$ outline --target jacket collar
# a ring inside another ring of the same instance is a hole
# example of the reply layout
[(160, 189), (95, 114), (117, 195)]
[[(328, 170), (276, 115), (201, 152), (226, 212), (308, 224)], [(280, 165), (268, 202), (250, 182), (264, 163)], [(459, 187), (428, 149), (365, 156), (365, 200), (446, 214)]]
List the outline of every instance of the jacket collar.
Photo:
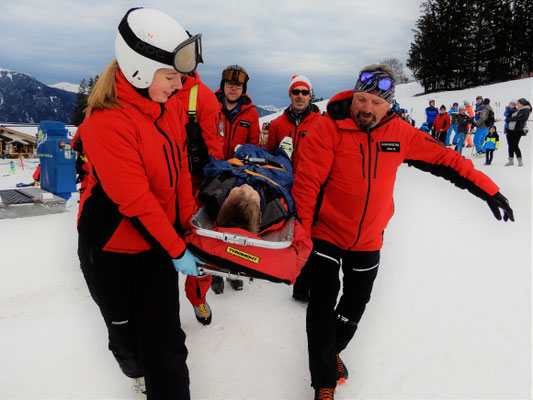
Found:
[(145, 114), (149, 115), (154, 120), (158, 118), (161, 114), (162, 110), (164, 107), (163, 103), (159, 103), (146, 98), (139, 94), (135, 89), (126, 79), (120, 70), (118, 70), (115, 75), (115, 79), (117, 90), (117, 95), (119, 102), (123, 103), (125, 102), (130, 104)]

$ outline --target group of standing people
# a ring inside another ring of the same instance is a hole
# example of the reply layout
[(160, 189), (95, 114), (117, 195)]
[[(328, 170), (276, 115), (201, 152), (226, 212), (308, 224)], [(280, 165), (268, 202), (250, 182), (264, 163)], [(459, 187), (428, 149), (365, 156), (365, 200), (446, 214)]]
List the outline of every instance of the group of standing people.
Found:
[[(80, 203), (78, 221), (79, 242), (78, 253), (86, 283), (105, 320), (109, 335), (109, 347), (122, 370), (150, 400), (190, 399), (185, 336), (179, 319), (178, 271), (192, 277), (186, 285), (187, 297), (205, 305), (196, 318), (206, 323), (212, 314), (204, 301), (210, 278), (198, 277), (197, 258), (187, 248), (183, 238), (190, 218), (198, 206), (194, 193), (202, 182), (202, 167), (210, 157), (228, 159), (241, 143), (259, 144), (258, 114), (246, 92), (248, 73), (235, 64), (223, 70), (220, 89), (214, 95), (201, 82), (195, 68), (202, 60), (201, 34), (191, 35), (169, 16), (154, 9), (136, 8), (129, 10), (120, 23), (115, 43), (115, 59), (107, 66), (89, 97), (89, 112), (79, 131), (89, 171)], [(395, 73), (385, 65), (370, 65), (359, 72), (354, 88), (335, 95), (328, 104), (325, 117), (310, 102), (312, 83), (302, 75), (293, 76), (289, 85), (290, 106), (270, 126), (267, 149), (292, 143), (294, 182), (292, 193), (298, 218), (315, 246), (293, 294), (295, 298), (309, 301), (306, 324), (311, 380), (316, 399), (333, 399), (337, 383), (348, 378), (348, 370), (338, 355), (346, 348), (357, 330), (377, 276), (384, 230), (394, 211), (392, 196), (397, 168), (404, 162), (447, 179), (487, 202), (496, 219), (514, 220), (512, 209), (496, 184), (460, 156), (396, 116), (390, 109), (396, 85)], [(343, 272), (342, 295), (338, 301), (340, 268)]]
[[(455, 102), (448, 112), (445, 105), (441, 105), (439, 109), (435, 108), (435, 100), (429, 100), (429, 106), (425, 109), (426, 121), (421, 129), (427, 132), (447, 146), (455, 145), (455, 150), (461, 153), (464, 146), (469, 147), (474, 147), (476, 155), (486, 157), (485, 165), (491, 165), (493, 158), (493, 153), (499, 146), (499, 137), (495, 123), (495, 115), (489, 99), (477, 95), (474, 109), (466, 99), (462, 106)], [(518, 165), (523, 167), (522, 155), (518, 145), (521, 137), (527, 134), (527, 122), (531, 109), (531, 105), (524, 97), (516, 101), (512, 100), (506, 108), (504, 115), (505, 119), (504, 134), (507, 138), (509, 150), (509, 159), (506, 166), (514, 165), (514, 156), (516, 156)], [(471, 136), (473, 132), (473, 142)]]

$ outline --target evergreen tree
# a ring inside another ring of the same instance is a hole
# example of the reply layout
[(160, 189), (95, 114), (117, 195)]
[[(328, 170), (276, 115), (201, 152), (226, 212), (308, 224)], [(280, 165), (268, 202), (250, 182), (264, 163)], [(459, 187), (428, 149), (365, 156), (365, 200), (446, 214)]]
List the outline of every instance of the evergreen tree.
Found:
[(416, 79), (423, 85), (426, 92), (441, 90), (457, 89), (506, 80), (532, 74), (533, 62), (533, 0), (473, 0), (469, 2), (459, 2), (452, 0), (427, 0), (421, 6), (422, 15), (418, 18), (414, 31), (414, 39), (410, 47), (407, 65), (413, 72)]
[(83, 121), (85, 117), (85, 113), (84, 112), (87, 106), (88, 91), (88, 87), (84, 78), (80, 83), (76, 99), (76, 102), (71, 120), (71, 123), (76, 126), (79, 126)]

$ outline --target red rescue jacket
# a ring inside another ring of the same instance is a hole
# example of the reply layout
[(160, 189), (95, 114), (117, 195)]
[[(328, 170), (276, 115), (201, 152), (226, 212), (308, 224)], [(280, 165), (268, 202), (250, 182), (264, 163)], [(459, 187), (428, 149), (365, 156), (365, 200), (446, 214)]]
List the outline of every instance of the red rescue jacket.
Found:
[(104, 250), (119, 253), (136, 253), (161, 246), (174, 258), (183, 253), (186, 245), (177, 232), (186, 227), (188, 220), (194, 211), (195, 205), (192, 195), (191, 182), (185, 145), (185, 135), (181, 127), (181, 117), (176, 99), (172, 97), (164, 104), (157, 103), (143, 97), (126, 81), (121, 71), (117, 71), (116, 78), (118, 101), (125, 107), (116, 107), (110, 110), (93, 110), (91, 116), (85, 119), (81, 136), (84, 150), (91, 167), (87, 189), (80, 199), (78, 230), (86, 240)]
[(296, 171), (292, 194), (294, 198), (298, 215), (304, 227), (313, 237), (327, 241), (345, 250), (364, 251), (375, 251), (382, 247), (382, 234), (393, 214), (393, 191), (397, 169), (403, 161), (418, 168), (449, 180), (459, 187), (468, 190), (484, 200), (497, 193), (499, 189), (486, 175), (474, 169), (472, 162), (463, 158), (460, 154), (420, 131), (391, 113), (387, 114), (379, 124), (367, 132), (358, 128), (351, 115), (352, 90), (336, 94), (327, 105), (328, 115), (313, 126), (300, 147), (300, 164)]
[[(258, 113), (249, 96), (245, 94), (241, 97), (241, 109), (230, 123), (224, 112), (220, 112), (224, 123), (224, 144), (223, 159), (227, 160), (233, 157), (235, 147), (238, 143), (242, 145), (248, 143), (255, 145), (259, 145), (259, 120)], [(218, 90), (215, 94), (219, 103), (219, 109), (222, 110), (224, 103), (224, 96), (222, 91)]]
[(183, 82), (183, 87), (174, 95), (182, 108), (183, 127), (188, 121), (187, 112), (189, 108), (190, 89), (194, 86), (199, 84), (196, 109), (198, 122), (202, 130), (202, 134), (210, 153), (216, 158), (220, 160), (223, 156), (224, 139), (219, 132), (219, 123), (221, 119), (220, 107), (217, 99), (214, 93), (201, 81), (197, 72), (194, 71), (195, 76), (186, 76)]
[[(194, 76), (186, 75), (183, 81), (183, 85), (174, 96), (178, 102), (181, 109), (182, 119), (182, 128), (185, 135), (185, 126), (189, 121), (189, 117), (187, 113), (189, 109), (190, 93), (193, 86), (198, 85), (198, 89), (196, 109), (196, 118), (201, 129), (202, 135), (209, 152), (217, 159), (221, 159), (224, 155), (223, 149), (224, 145), (224, 138), (220, 132), (219, 125), (222, 120), (219, 104), (215, 95), (200, 79), (197, 71), (194, 71)], [(192, 176), (193, 193), (196, 193), (200, 188), (203, 178), (200, 176)]]
[(265, 147), (270, 150), (272, 150), (279, 146), (279, 144), (284, 137), (288, 136), (293, 139), (293, 156), (292, 154), (293, 169), (296, 170), (299, 160), (298, 151), (302, 137), (304, 138), (313, 125), (322, 118), (320, 110), (315, 104), (311, 104), (309, 111), (298, 124), (292, 119), (288, 113), (289, 107), (284, 111), (282, 115), (271, 121), (268, 133), (268, 139)]

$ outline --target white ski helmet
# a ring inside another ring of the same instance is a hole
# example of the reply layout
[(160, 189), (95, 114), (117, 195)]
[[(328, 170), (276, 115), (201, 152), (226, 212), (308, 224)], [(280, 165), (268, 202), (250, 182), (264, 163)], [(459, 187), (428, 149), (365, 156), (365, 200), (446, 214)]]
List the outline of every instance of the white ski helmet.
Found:
[(133, 86), (139, 89), (144, 89), (150, 86), (156, 71), (163, 68), (173, 68), (181, 73), (186, 74), (195, 70), (198, 63), (202, 62), (201, 49), (201, 34), (192, 36), (186, 31), (173, 18), (158, 10), (147, 8), (132, 8), (125, 15), (119, 25), (118, 32), (115, 43), (115, 55), (122, 73)]

